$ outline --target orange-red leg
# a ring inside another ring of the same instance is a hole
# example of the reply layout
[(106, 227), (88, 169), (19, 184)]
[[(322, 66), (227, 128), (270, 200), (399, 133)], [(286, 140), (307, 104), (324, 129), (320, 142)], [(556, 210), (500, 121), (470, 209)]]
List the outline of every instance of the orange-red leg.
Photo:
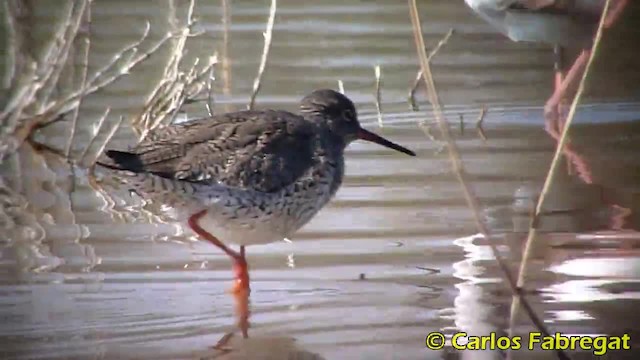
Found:
[(249, 308), (249, 295), (247, 291), (241, 291), (234, 294), (235, 306), (235, 310), (237, 321), (237, 325), (241, 332), (244, 338), (248, 338), (249, 320), (250, 313)]
[(245, 246), (240, 246), (239, 258), (235, 259), (233, 266), (234, 271), (236, 278), (236, 282), (234, 288), (234, 292), (249, 291), (249, 282), (250, 284), (249, 275), (248, 264), (245, 257)]
[(244, 292), (249, 292), (249, 278), (248, 265), (245, 256), (245, 250), (244, 246), (240, 246), (240, 253), (234, 251), (227, 246), (214, 236), (202, 228), (198, 223), (199, 219), (203, 217), (206, 213), (206, 209), (189, 216), (188, 223), (191, 229), (200, 236), (219, 248), (232, 258), (233, 262), (233, 268), (236, 278), (234, 286), (231, 290), (235, 293)]

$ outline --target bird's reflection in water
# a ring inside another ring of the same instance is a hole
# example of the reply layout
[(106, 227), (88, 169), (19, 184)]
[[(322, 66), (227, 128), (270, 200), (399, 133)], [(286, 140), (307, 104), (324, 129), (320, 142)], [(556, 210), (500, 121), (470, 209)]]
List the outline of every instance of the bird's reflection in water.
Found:
[(200, 357), (201, 360), (242, 360), (246, 359), (257, 360), (278, 360), (285, 359), (308, 360), (324, 360), (325, 358), (318, 354), (302, 349), (294, 338), (281, 336), (263, 336), (261, 335), (249, 337), (250, 300), (249, 292), (245, 291), (231, 293), (234, 299), (235, 315), (237, 323), (237, 330), (223, 335), (212, 348), (210, 353), (205, 356)]

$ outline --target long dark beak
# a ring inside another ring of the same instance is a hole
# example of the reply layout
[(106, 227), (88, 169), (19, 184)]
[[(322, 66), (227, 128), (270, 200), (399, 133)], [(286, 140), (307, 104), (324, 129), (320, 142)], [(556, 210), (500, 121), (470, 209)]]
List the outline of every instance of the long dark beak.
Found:
[(411, 156), (416, 156), (416, 154), (412, 151), (399, 145), (387, 140), (380, 136), (376, 134), (366, 130), (361, 127), (358, 132), (358, 138), (364, 140), (376, 143), (383, 146), (393, 149)]

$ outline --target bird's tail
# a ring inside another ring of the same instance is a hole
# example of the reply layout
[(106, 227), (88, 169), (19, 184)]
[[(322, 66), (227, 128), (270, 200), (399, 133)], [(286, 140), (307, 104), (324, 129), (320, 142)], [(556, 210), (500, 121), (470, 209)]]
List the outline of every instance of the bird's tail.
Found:
[(144, 171), (144, 166), (142, 162), (137, 154), (123, 151), (112, 150), (108, 150), (103, 154), (107, 156), (102, 156), (98, 159), (97, 164), (113, 170), (122, 170), (134, 172), (136, 173)]

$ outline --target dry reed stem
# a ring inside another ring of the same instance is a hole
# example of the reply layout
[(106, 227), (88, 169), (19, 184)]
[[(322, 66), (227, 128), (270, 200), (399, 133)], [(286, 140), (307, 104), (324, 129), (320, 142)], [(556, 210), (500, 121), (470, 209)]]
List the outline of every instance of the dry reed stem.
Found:
[(5, 66), (4, 71), (5, 75), (1, 85), (2, 90), (8, 90), (10, 87), (15, 75), (17, 46), (16, 41), (16, 31), (15, 26), (12, 26), (14, 20), (11, 15), (8, 1), (3, 1), (0, 5), (3, 7), (2, 12), (5, 16), (6, 29), (7, 33), (7, 40), (4, 58), (5, 60), (4, 64)]
[(87, 162), (92, 167), (96, 162), (98, 158), (104, 151), (107, 145), (115, 134), (122, 124), (125, 116), (120, 116), (118, 120), (115, 122), (113, 124), (106, 134), (103, 140), (97, 148), (95, 152), (92, 153)]
[[(140, 39), (127, 46), (113, 57), (109, 63), (95, 73), (88, 82), (86, 86), (76, 91), (64, 99), (54, 102), (47, 108), (44, 111), (47, 117), (57, 116), (67, 112), (75, 106), (77, 106), (81, 98), (100, 90), (124, 76), (129, 74), (130, 70), (142, 62), (146, 60), (155, 53), (169, 40), (181, 34), (175, 34), (169, 33), (159, 40), (144, 53), (137, 55), (138, 50), (137, 48), (148, 35), (149, 31), (149, 23), (147, 22), (143, 34)], [(117, 67), (116, 66), (127, 53), (130, 53), (129, 57), (125, 63)], [(115, 66), (116, 70), (114, 74), (108, 74)]]
[(39, 109), (48, 102), (50, 93), (53, 89), (54, 82), (51, 81), (54, 74), (64, 66), (64, 61), (59, 62), (60, 56), (66, 58), (66, 54), (64, 54), (64, 49), (70, 50), (69, 42), (72, 38), (68, 37), (69, 30), (75, 28), (74, 23), (81, 18), (78, 16), (74, 17), (75, 7), (73, 2), (67, 2), (65, 7), (64, 14), (54, 30), (51, 40), (47, 43), (42, 51), (42, 56), (38, 61), (38, 68), (36, 84), (37, 90), (35, 94), (35, 99), (31, 104), (36, 104)]
[[(572, 102), (548, 172), (534, 211), (532, 215), (531, 222), (521, 261), (517, 283), (518, 288), (522, 289), (524, 285), (528, 262), (530, 261), (534, 241), (535, 243), (537, 232), (537, 225), (544, 201), (547, 195), (558, 168), (563, 149), (566, 143), (568, 132), (574, 118), (577, 106), (584, 91), (586, 81), (602, 37), (603, 26), (609, 10), (610, 0), (606, 0), (601, 16), (589, 57), (587, 61), (576, 92)], [(511, 320), (512, 326), (515, 322), (519, 306), (519, 297), (514, 297), (511, 308)]]
[[(79, 36), (76, 37), (75, 41), (79, 42), (79, 51), (81, 60), (80, 69), (80, 78), (79, 82), (81, 88), (86, 87), (87, 76), (88, 72), (91, 31), (91, 6), (93, 0), (89, 0), (78, 32)], [(69, 129), (68, 139), (64, 151), (66, 157), (69, 158), (72, 145), (74, 142), (77, 129), (79, 111), (83, 97), (82, 96), (79, 105), (73, 110), (71, 122)]]
[[(231, 17), (231, 9), (229, 5), (229, 0), (221, 0), (223, 33), (221, 57), (222, 79), (222, 88), (223, 94), (227, 97), (231, 97), (231, 62), (229, 58), (229, 29)], [(224, 108), (227, 112), (231, 111), (233, 107), (227, 103)]]
[(379, 127), (382, 128), (383, 126), (382, 110), (381, 103), (381, 68), (379, 64), (374, 67), (375, 81), (375, 102)]
[[(91, 0), (76, 2), (77, 6), (73, 6), (68, 18), (65, 22), (64, 32), (60, 38), (65, 40), (53, 56), (47, 57), (55, 60), (50, 67), (46, 80), (42, 88), (38, 93), (39, 103), (44, 104), (48, 103), (54, 90), (58, 84), (61, 73), (67, 63), (67, 59), (69, 55), (82, 20), (85, 16), (85, 12)], [(54, 49), (58, 46), (51, 46)]]
[(479, 136), (480, 136), (482, 140), (486, 142), (487, 138), (483, 128), (483, 121), (484, 121), (487, 110), (486, 106), (483, 105), (478, 116), (475, 126)]
[[(46, 123), (72, 110), (79, 105), (81, 98), (93, 93), (112, 83), (123, 76), (128, 74), (131, 69), (148, 58), (170, 39), (176, 35), (170, 33), (157, 42), (146, 52), (136, 56), (137, 48), (147, 36), (149, 32), (149, 24), (147, 21), (145, 29), (140, 39), (126, 46), (119, 52), (103, 67), (94, 73), (84, 86), (64, 97), (41, 105), (37, 114), (31, 115), (23, 114), (22, 109), (29, 103), (34, 101), (34, 93), (42, 86), (31, 76), (27, 80), (27, 85), (26, 96), (14, 107), (13, 111), (5, 122), (19, 122), (21, 118), (24, 118), (19, 127), (12, 134), (18, 146), (27, 139), (39, 124)], [(125, 56), (129, 55), (124, 64), (117, 66)], [(23, 75), (28, 77), (30, 72)], [(76, 34), (72, 38), (67, 41), (72, 41)]]
[(263, 34), (264, 38), (264, 46), (258, 70), (258, 72), (253, 84), (253, 89), (248, 106), (246, 107), (251, 111), (254, 107), (255, 101), (257, 94), (261, 87), (261, 83), (263, 75), (265, 70), (268, 57), (270, 50), (272, 40), (272, 36), (274, 24), (277, 5), (277, 0), (271, 0), (271, 5), (268, 19), (267, 23), (266, 30)]
[[(499, 253), (498, 246), (494, 242), (488, 229), (482, 221), (480, 215), (480, 207), (476, 197), (466, 180), (464, 167), (457, 147), (450, 134), (448, 124), (444, 118), (429, 63), (426, 51), (416, 3), (416, 0), (409, 0), (410, 15), (412, 23), (415, 43), (418, 54), (423, 75), (423, 79), (427, 88), (427, 94), (432, 105), (432, 109), (440, 129), (442, 136), (446, 142), (446, 145), (451, 163), (452, 169), (458, 181), (461, 185), (465, 199), (472, 212), (475, 224), (478, 230), (487, 240), (493, 254), (505, 278), (506, 282), (514, 296), (520, 296), (520, 292), (506, 262)], [(550, 335), (544, 324), (537, 316), (527, 301), (522, 301), (525, 309), (533, 322), (544, 335)], [(569, 359), (561, 350), (557, 350), (558, 356), (563, 359)]]
[(214, 72), (214, 67), (212, 66), (209, 72), (209, 74), (206, 83), (207, 92), (207, 96), (206, 109), (209, 116), (212, 117), (214, 114), (214, 100), (212, 86), (212, 82), (215, 81)]
[[(413, 84), (409, 91), (408, 100), (411, 107), (413, 111), (419, 111), (415, 97), (415, 93), (422, 79), (423, 75), (423, 70), (420, 68), (417, 73)], [(454, 32), (453, 28), (451, 28), (428, 54), (427, 59), (430, 62), (433, 57), (437, 54), (442, 46), (446, 44), (451, 36)]]
[[(30, 64), (27, 63), (33, 62), (32, 58), (27, 61), (21, 52), (24, 42), (24, 28), (26, 28), (19, 19), (22, 18), (20, 12), (20, 6), (14, 2), (3, 1), (7, 36), (6, 44), (7, 48), (5, 55), (5, 76), (3, 80), (3, 90), (8, 92), (2, 100), (2, 111), (0, 111), (0, 122), (4, 118), (11, 108), (12, 99), (10, 90), (12, 86), (19, 83), (16, 78), (20, 73), (20, 69)], [(22, 98), (17, 96), (13, 96), (13, 103)]]
[(11, 139), (5, 141), (4, 136), (13, 133), (19, 125), (19, 114), (36, 92), (36, 71), (38, 67), (37, 61), (31, 57), (26, 46), (25, 35), (28, 27), (24, 22), (25, 14), (24, 3), (16, 1), (4, 1), (7, 29), (7, 68), (5, 78), (5, 88), (7, 92), (2, 100), (2, 110), (0, 110), (0, 132), (1, 136), (0, 140), (7, 143), (0, 143), (2, 154), (6, 153), (7, 148), (11, 148)]
[[(133, 128), (141, 142), (148, 134), (152, 130), (158, 127), (165, 126), (173, 122), (183, 104), (189, 99), (193, 99), (197, 97), (199, 93), (206, 89), (207, 78), (212, 71), (217, 61), (217, 53), (209, 58), (207, 64), (201, 69), (196, 69), (200, 59), (195, 59), (194, 63), (187, 73), (179, 72), (166, 74), (166, 76), (155, 89), (136, 118), (132, 122)], [(182, 57), (181, 53), (175, 53), (177, 57)]]
[[(209, 57), (207, 62), (199, 69), (200, 59), (196, 58), (191, 66), (186, 71), (182, 71), (180, 67), (184, 59), (184, 49), (188, 38), (200, 34), (191, 32), (196, 23), (193, 17), (195, 9), (195, 1), (191, 0), (188, 7), (186, 23), (177, 30), (173, 31), (176, 35), (177, 40), (170, 52), (170, 56), (164, 68), (162, 77), (145, 101), (145, 105), (131, 121), (133, 129), (140, 142), (146, 137), (150, 131), (158, 127), (165, 126), (173, 122), (183, 104), (198, 101), (197, 96), (203, 91), (208, 91), (204, 98), (206, 107), (212, 116), (213, 112), (213, 95), (212, 84), (214, 67), (217, 62), (217, 53)], [(176, 28), (177, 20), (174, 16), (171, 22)]]
[[(423, 131), (425, 134), (431, 141), (436, 142), (437, 142), (437, 140), (431, 131), (431, 124), (430, 124), (422, 127)], [(442, 150), (437, 150), (437, 152), (440, 152)]]
[(23, 22), (27, 14), (23, 3), (11, 0), (8, 4), (8, 25), (10, 29), (8, 42), (15, 61), (9, 75), (12, 79), (6, 97), (6, 102), (0, 115), (1, 130), (0, 143), (0, 156), (2, 157), (20, 146), (31, 133), (37, 125), (55, 117), (49, 117), (41, 111), (49, 102), (49, 98), (64, 66), (71, 47), (69, 43), (74, 39), (88, 1), (68, 2), (59, 21), (55, 23), (53, 34), (50, 39), (39, 52), (39, 58), (33, 59), (33, 50), (29, 47), (26, 37), (30, 32), (31, 27)]
[[(95, 132), (83, 150), (78, 158), (80, 164), (86, 164), (85, 159), (89, 150), (93, 145), (97, 137), (100, 133), (106, 119), (110, 111), (110, 108), (106, 108), (104, 112), (100, 118), (99, 118), (95, 128)], [(93, 155), (91, 156), (97, 158), (97, 156)], [(93, 163), (87, 164), (92, 165)]]
[[(209, 64), (198, 70), (196, 66), (200, 63), (200, 58), (195, 58), (194, 63), (186, 73), (182, 72), (178, 75), (177, 79), (162, 79), (165, 81), (181, 82), (185, 85), (182, 89), (184, 94), (180, 95), (184, 104), (189, 104), (201, 101), (208, 102), (209, 100), (205, 97), (201, 99), (196, 97), (204, 90), (208, 90), (209, 85), (208, 82), (208, 77), (215, 69), (211, 67), (217, 64), (217, 52), (211, 57), (209, 57)], [(186, 93), (190, 94), (190, 98), (187, 98)], [(214, 75), (212, 79), (216, 79)]]
[(345, 90), (343, 81), (342, 80), (338, 80), (338, 85), (339, 91), (340, 93), (345, 94)]

